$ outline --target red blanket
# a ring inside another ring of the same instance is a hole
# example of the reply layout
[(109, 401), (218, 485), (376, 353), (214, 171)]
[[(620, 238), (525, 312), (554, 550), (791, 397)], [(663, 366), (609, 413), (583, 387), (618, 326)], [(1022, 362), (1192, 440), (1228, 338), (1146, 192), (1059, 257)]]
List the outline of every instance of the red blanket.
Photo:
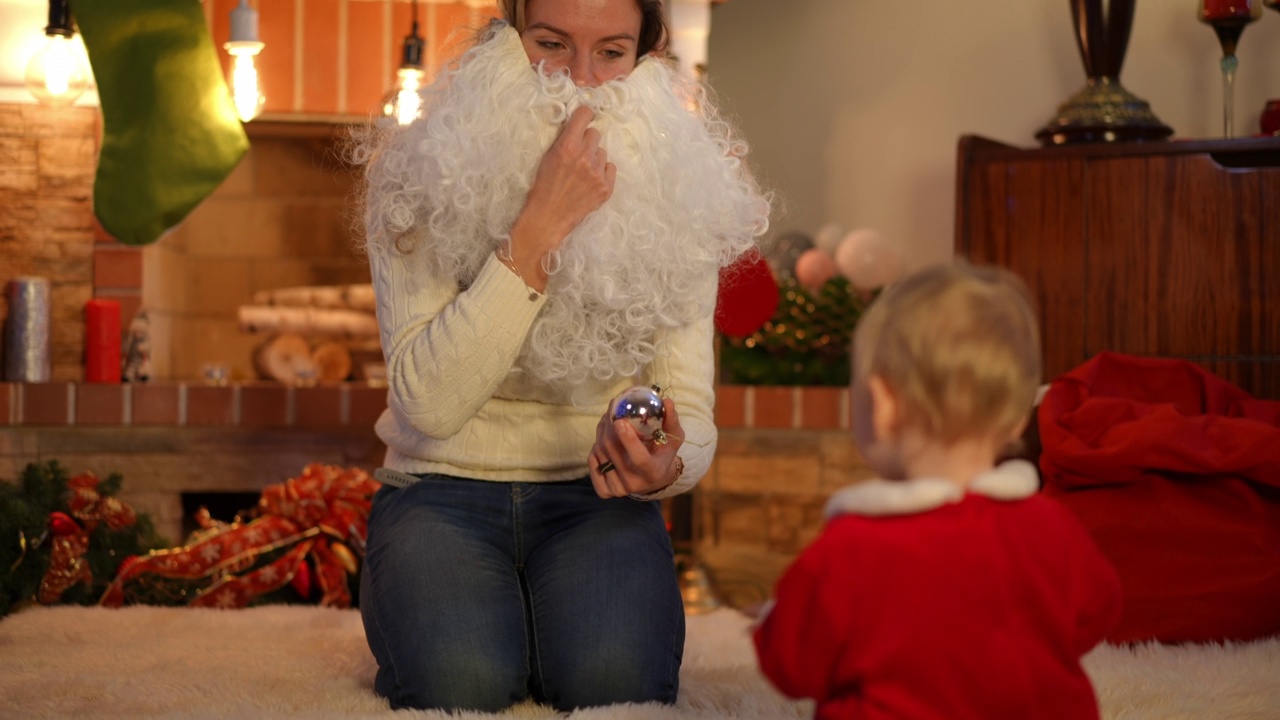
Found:
[(1167, 642), (1255, 638), (1280, 633), (1280, 402), (1257, 399), (1190, 362), (1103, 353), (1054, 381), (1040, 407), (1041, 468), (1047, 493), (1056, 497), (1077, 514), (1120, 573), (1125, 593), (1125, 610), (1120, 624), (1108, 638), (1112, 643), (1155, 639)]

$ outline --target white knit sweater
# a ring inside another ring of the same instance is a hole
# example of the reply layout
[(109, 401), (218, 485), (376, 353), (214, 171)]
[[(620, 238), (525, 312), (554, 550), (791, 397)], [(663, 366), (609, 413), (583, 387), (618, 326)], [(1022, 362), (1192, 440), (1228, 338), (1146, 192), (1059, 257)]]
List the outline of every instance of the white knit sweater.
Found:
[[(645, 497), (659, 498), (687, 491), (706, 473), (715, 451), (713, 321), (710, 316), (670, 333), (644, 378), (625, 378), (608, 387), (592, 388), (592, 405), (580, 409), (541, 383), (513, 369), (524, 341), (546, 297), (532, 299), (522, 280), (491, 256), (470, 287), (460, 292), (453, 281), (437, 276), (424, 250), (406, 254), (372, 245), (368, 248), (389, 385), (388, 407), (376, 424), (376, 433), (387, 444), (386, 467), (408, 473), (435, 472), (480, 480), (536, 482), (566, 480), (588, 475), (588, 458), (598, 423), (612, 398), (630, 385), (658, 383), (675, 402), (686, 440), (679, 452), (686, 468), (678, 483)], [(707, 293), (716, 293), (715, 277), (709, 279)]]

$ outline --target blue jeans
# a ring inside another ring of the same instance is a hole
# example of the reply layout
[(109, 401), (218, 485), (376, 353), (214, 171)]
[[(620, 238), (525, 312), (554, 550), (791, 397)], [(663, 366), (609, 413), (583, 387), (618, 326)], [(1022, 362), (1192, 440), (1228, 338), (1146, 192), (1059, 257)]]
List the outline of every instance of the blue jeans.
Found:
[(686, 628), (670, 540), (657, 502), (597, 498), (588, 480), (552, 483), (502, 483), (427, 475), (407, 488), (382, 487), (373, 499), (359, 605), (368, 642), (379, 667), (374, 688), (396, 708), (497, 711), (529, 698), (562, 710), (624, 702), (675, 702)]

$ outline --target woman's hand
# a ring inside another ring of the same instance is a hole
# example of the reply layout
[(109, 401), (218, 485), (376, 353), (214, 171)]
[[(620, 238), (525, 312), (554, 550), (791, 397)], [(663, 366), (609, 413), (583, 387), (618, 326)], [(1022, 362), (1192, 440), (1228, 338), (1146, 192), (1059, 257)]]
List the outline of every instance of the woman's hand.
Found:
[(547, 277), (541, 262), (543, 256), (559, 247), (564, 238), (612, 195), (616, 177), (616, 167), (608, 161), (606, 152), (600, 145), (600, 132), (589, 126), (595, 115), (587, 106), (579, 106), (569, 118), (555, 141), (543, 156), (523, 208), (511, 230), (511, 254), (521, 276), (536, 290), (544, 290)]
[[(678, 477), (680, 468), (677, 455), (684, 437), (674, 401), (663, 399), (664, 413), (662, 430), (669, 440), (662, 444), (643, 441), (627, 420), (611, 420), (609, 411), (605, 412), (597, 426), (596, 441), (588, 457), (591, 481), (598, 496), (608, 498), (653, 492), (672, 484)], [(608, 461), (613, 464), (613, 468), (602, 474), (599, 468)]]

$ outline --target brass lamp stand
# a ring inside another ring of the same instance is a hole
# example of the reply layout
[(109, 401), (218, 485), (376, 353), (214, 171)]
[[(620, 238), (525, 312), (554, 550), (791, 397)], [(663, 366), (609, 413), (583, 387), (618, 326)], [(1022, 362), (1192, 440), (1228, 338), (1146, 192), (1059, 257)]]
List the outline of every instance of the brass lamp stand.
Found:
[(1164, 140), (1174, 132), (1153, 114), (1148, 104), (1120, 85), (1119, 77), (1130, 34), (1136, 0), (1069, 0), (1077, 42), (1088, 78), (1085, 87), (1073, 95), (1059, 107), (1057, 116), (1035, 135), (1044, 146), (1082, 142), (1119, 142)]

